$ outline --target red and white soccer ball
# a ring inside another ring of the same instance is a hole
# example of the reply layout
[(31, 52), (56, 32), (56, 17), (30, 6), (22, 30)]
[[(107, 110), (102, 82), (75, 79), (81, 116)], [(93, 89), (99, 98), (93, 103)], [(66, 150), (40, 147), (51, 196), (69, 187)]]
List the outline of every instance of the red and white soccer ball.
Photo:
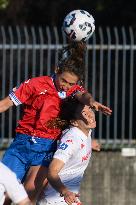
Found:
[(95, 21), (92, 15), (87, 12), (88, 11), (82, 10), (75, 10), (71, 12), (70, 12), (65, 18), (63, 22), (63, 29), (65, 33), (68, 38), (74, 41), (86, 41), (91, 37), (95, 30)]

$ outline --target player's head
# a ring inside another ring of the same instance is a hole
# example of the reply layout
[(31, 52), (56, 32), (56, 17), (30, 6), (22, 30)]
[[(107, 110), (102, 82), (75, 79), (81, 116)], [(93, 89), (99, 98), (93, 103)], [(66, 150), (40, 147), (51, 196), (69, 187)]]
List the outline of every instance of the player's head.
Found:
[(85, 105), (81, 103), (76, 99), (71, 97), (67, 97), (69, 98), (64, 99), (62, 104), (61, 109), (60, 117), (53, 121), (52, 122), (52, 126), (62, 128), (60, 129), (64, 129), (63, 130), (67, 128), (71, 125), (78, 127), (81, 129), (88, 129), (95, 128), (96, 126), (95, 115), (94, 113), (89, 106)]
[(66, 126), (71, 125), (78, 126), (76, 127), (87, 129), (95, 128), (96, 126), (95, 116), (93, 111), (92, 110), (89, 106), (83, 104), (76, 99), (72, 97), (69, 97), (64, 100), (61, 107), (61, 113), (60, 115), (62, 120), (65, 120), (66, 124)]
[(68, 90), (75, 84), (83, 82), (84, 78), (85, 63), (84, 56), (85, 56), (86, 44), (82, 42), (73, 42), (66, 47), (61, 51), (58, 65), (56, 69), (56, 80), (55, 78), (57, 88), (60, 90), (68, 91), (66, 90)]

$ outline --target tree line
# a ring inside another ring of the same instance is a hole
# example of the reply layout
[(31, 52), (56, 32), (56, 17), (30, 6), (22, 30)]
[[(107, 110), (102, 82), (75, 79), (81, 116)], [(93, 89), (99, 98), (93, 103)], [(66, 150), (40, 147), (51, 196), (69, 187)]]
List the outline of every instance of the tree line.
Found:
[(96, 21), (96, 25), (101, 26), (111, 26), (115, 25), (117, 26), (122, 25), (136, 27), (136, 7), (135, 0), (78, 0), (40, 0), (36, 1), (32, 0), (0, 0), (0, 24), (3, 25), (38, 25), (59, 26), (62, 24), (62, 20), (66, 14), (75, 9), (82, 9), (86, 10), (94, 16)]

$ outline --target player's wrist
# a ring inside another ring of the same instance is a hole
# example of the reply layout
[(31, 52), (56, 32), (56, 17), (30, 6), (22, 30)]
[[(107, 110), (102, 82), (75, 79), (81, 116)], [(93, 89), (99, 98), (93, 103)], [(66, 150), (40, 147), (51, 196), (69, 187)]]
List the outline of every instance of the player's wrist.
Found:
[(65, 189), (63, 189), (60, 193), (61, 198), (62, 197), (66, 197), (68, 195), (69, 191), (66, 187)]
[(92, 96), (90, 98), (90, 103), (89, 103), (91, 107), (95, 107), (94, 106), (96, 102)]

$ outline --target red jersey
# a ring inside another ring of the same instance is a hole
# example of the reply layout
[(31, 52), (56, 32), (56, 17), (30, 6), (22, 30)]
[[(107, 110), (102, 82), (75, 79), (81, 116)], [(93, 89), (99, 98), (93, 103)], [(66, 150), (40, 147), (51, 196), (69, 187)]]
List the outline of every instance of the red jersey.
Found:
[(52, 139), (57, 139), (61, 133), (61, 129), (51, 129), (47, 127), (47, 122), (52, 119), (58, 117), (60, 111), (60, 107), (62, 100), (63, 97), (64, 99), (67, 95), (68, 96), (77, 91), (84, 91), (83, 87), (82, 87), (78, 85), (74, 85), (68, 92), (68, 93), (63, 92), (59, 92), (57, 91), (52, 78), (48, 76), (41, 76), (43, 77), (38, 77), (30, 79), (21, 84), (19, 88), (14, 92), (10, 93), (9, 96), (16, 106), (20, 104), (24, 104), (23, 116), (21, 120), (18, 121), (18, 125), (15, 132), (19, 133), (40, 137)]

